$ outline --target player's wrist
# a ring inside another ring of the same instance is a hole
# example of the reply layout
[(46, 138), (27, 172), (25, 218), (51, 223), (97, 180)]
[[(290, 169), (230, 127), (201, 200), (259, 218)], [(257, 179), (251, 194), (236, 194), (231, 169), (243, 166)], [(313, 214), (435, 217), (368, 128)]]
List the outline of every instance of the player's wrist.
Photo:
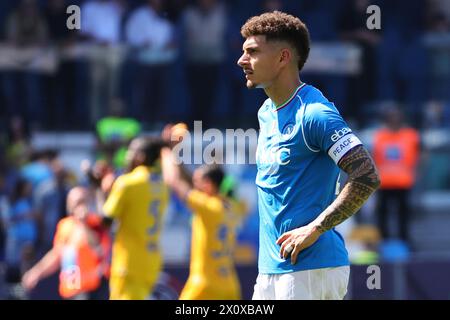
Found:
[(320, 235), (327, 231), (327, 229), (326, 231), (324, 227), (317, 223), (313, 223), (311, 227), (313, 233), (317, 233), (315, 234)]

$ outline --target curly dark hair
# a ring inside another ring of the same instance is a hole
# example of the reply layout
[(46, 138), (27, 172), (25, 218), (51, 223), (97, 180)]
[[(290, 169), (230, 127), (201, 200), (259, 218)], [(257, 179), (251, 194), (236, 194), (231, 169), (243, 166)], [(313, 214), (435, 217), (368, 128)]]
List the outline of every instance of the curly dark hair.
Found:
[(258, 16), (251, 17), (241, 28), (241, 35), (245, 38), (252, 36), (262, 35), (266, 36), (266, 41), (275, 40), (286, 41), (295, 48), (299, 57), (298, 66), (299, 70), (302, 69), (308, 57), (310, 49), (310, 41), (309, 32), (305, 24), (298, 18), (283, 12), (277, 11), (262, 14)]

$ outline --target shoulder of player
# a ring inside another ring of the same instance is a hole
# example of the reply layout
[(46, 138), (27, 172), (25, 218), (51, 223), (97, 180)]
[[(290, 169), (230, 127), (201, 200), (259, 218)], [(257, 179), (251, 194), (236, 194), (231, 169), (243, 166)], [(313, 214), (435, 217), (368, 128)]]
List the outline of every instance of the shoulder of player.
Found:
[(334, 105), (330, 102), (310, 102), (305, 104), (304, 108), (304, 119), (307, 121), (322, 121), (326, 122), (326, 121), (331, 119), (331, 116), (340, 116), (339, 112)]
[(212, 196), (202, 191), (196, 189), (192, 189), (191, 191), (190, 189), (188, 196), (194, 198), (201, 200), (202, 202), (206, 204), (207, 202), (211, 203), (212, 202), (216, 203), (220, 202), (220, 198), (216, 196)]
[(197, 203), (198, 208), (202, 207), (202, 210), (206, 212), (214, 212), (216, 213), (223, 212), (225, 208), (224, 204), (221, 198), (217, 196), (211, 196), (201, 191), (194, 189), (189, 192), (188, 197), (188, 201), (192, 202), (193, 201)]
[(119, 176), (118, 176), (114, 182), (114, 187), (117, 188), (122, 189), (131, 186), (136, 183), (136, 180), (132, 172), (130, 173), (123, 174)]
[(301, 101), (298, 107), (304, 106), (304, 113), (305, 117), (312, 117), (312, 118), (328, 116), (331, 113), (335, 113), (340, 114), (336, 108), (333, 103), (328, 100), (322, 93), (322, 92), (313, 86), (307, 84), (305, 87), (298, 91), (297, 95)]

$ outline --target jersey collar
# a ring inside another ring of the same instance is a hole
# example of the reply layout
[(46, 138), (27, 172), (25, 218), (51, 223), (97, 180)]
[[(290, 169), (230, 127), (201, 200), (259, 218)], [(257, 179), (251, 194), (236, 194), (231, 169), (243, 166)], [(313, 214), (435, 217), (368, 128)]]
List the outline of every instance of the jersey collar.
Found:
[(306, 86), (306, 83), (303, 83), (299, 85), (289, 99), (285, 102), (278, 106), (275, 106), (275, 110), (273, 110), (277, 112), (288, 105), (293, 101), (295, 97), (302, 88)]

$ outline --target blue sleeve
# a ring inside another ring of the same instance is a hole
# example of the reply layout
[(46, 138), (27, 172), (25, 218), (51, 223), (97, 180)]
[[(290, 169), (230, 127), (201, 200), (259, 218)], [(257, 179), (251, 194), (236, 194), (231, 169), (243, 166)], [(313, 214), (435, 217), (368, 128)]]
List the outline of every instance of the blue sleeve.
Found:
[(306, 141), (310, 148), (316, 152), (321, 151), (328, 152), (329, 148), (338, 140), (342, 137), (351, 132), (352, 131), (332, 103), (313, 103), (305, 106), (304, 116), (303, 121), (304, 133)]

